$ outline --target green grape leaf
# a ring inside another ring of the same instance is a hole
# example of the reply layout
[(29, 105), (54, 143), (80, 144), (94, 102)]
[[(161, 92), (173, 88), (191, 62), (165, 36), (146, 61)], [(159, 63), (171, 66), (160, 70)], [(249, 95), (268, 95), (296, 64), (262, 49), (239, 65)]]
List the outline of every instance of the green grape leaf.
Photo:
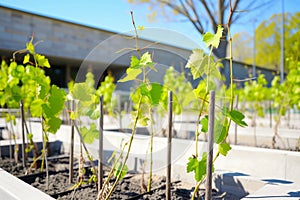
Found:
[(203, 42), (205, 42), (206, 46), (209, 47), (211, 45), (216, 48), (218, 48), (220, 42), (220, 38), (221, 39), (224, 28), (222, 26), (218, 25), (216, 34), (211, 34), (213, 33), (208, 32), (203, 35)]
[(100, 105), (98, 104), (97, 108), (93, 109), (92, 112), (89, 116), (91, 119), (95, 120), (99, 118), (100, 116)]
[(123, 78), (117, 81), (120, 82), (125, 82), (130, 81), (136, 79), (137, 76), (142, 73), (142, 70), (140, 69), (136, 69), (128, 68), (126, 71), (126, 76)]
[(200, 122), (202, 126), (201, 128), (201, 132), (206, 133), (208, 132), (208, 115), (207, 115), (203, 118), (202, 118)]
[(79, 129), (83, 139), (85, 143), (90, 144), (91, 144), (95, 141), (93, 140), (99, 137), (99, 132), (96, 127), (96, 124), (95, 123), (91, 123), (89, 129), (87, 127), (83, 127)]
[(33, 101), (30, 106), (30, 111), (32, 116), (34, 117), (38, 117), (42, 116), (43, 111), (42, 106), (44, 103), (42, 99), (37, 99), (33, 100)]
[(49, 103), (45, 103), (43, 104), (42, 105), (42, 111), (46, 118), (50, 118), (55, 116), (54, 115), (49, 105)]
[(67, 86), (70, 93), (72, 93), (74, 85), (74, 80), (70, 80), (72, 81), (68, 82)]
[(142, 67), (149, 65), (153, 64), (152, 63), (152, 59), (151, 56), (149, 52), (145, 52), (147, 53), (144, 53), (140, 59), (140, 65), (144, 66)]
[(147, 117), (139, 117), (138, 122), (140, 126), (148, 126), (148, 124), (149, 118)]
[(30, 54), (26, 54), (24, 57), (23, 64), (25, 64), (29, 62), (30, 60)]
[(93, 109), (93, 104), (92, 104), (85, 106), (81, 105), (80, 108), (80, 114), (84, 116), (91, 116), (93, 112), (94, 108)]
[(16, 69), (15, 70), (15, 76), (21, 79), (24, 75), (25, 69), (23, 65), (18, 65)]
[(189, 58), (188, 62), (185, 67), (188, 68), (190, 68), (194, 80), (202, 76), (204, 76), (205, 72), (205, 66), (207, 65), (208, 61), (208, 57), (207, 57), (202, 49), (196, 49), (192, 50), (192, 53)]
[(191, 157), (190, 156), (189, 161), (187, 164), (187, 173), (189, 173), (193, 171), (197, 168), (198, 164), (198, 159), (195, 157)]
[(191, 157), (189, 158), (189, 162), (187, 164), (187, 172), (189, 173), (194, 171), (194, 177), (197, 182), (199, 182), (206, 173), (206, 163), (207, 157), (206, 153), (203, 153), (202, 158), (200, 161), (196, 158), (195, 157)]
[(140, 62), (138, 58), (137, 57), (133, 55), (131, 58), (130, 66), (130, 68), (135, 69), (141, 68), (140, 67)]
[(30, 140), (34, 139), (33, 138), (33, 134), (32, 133), (28, 133), (27, 135), (27, 139)]
[(33, 42), (29, 42), (27, 43), (26, 44), (26, 48), (31, 54), (35, 54), (35, 48), (33, 44), (31, 43)]
[(215, 121), (214, 134), (214, 139), (217, 144), (218, 144), (225, 140), (227, 136), (227, 132), (229, 124), (227, 118), (225, 118), (223, 122), (221, 121), (216, 119)]
[(191, 87), (191, 90), (188, 91), (184, 93), (180, 94), (181, 95), (184, 97), (179, 97), (179, 96), (178, 94), (178, 98), (183, 98), (182, 105), (184, 107), (190, 105), (191, 102), (195, 100), (196, 100), (194, 93)]
[(128, 168), (127, 165), (124, 165), (123, 170), (121, 170), (122, 166), (122, 164), (123, 163), (119, 162), (114, 166), (114, 176), (117, 177), (120, 175), (120, 179), (118, 180), (122, 180), (127, 173), (128, 172)]
[(163, 92), (163, 86), (157, 83), (151, 83), (147, 85), (146, 84), (142, 84), (140, 87), (140, 92), (143, 96), (147, 96), (152, 106), (157, 106), (161, 100), (161, 99)]
[(40, 82), (38, 88), (39, 88), (39, 92), (38, 90), (39, 94), (38, 97), (42, 99), (43, 99), (49, 94), (50, 86), (50, 81), (49, 77), (45, 77), (44, 81), (46, 82)]
[(161, 98), (163, 91), (163, 86), (157, 83), (151, 83), (151, 88), (150, 92), (151, 100), (151, 104), (154, 106), (158, 105), (161, 99)]
[(94, 89), (94, 86), (95, 82), (93, 73), (89, 72), (86, 74), (86, 78), (85, 82), (89, 88), (90, 87), (92, 89)]
[(11, 116), (8, 112), (6, 115), (6, 119), (5, 117), (6, 121), (6, 122), (10, 122), (12, 119), (12, 114)]
[(11, 115), (11, 119), (13, 123), (13, 125), (16, 125), (16, 116), (15, 115)]
[(245, 117), (242, 113), (236, 110), (233, 110), (229, 112), (228, 115), (230, 118), (232, 120), (238, 125), (242, 127), (244, 127), (248, 126), (246, 122), (244, 121), (243, 121)]
[(73, 89), (72, 94), (74, 99), (76, 99), (80, 101), (91, 101), (92, 99), (92, 89), (89, 87), (88, 87), (86, 83), (75, 83)]
[(54, 115), (58, 115), (64, 108), (65, 104), (66, 92), (64, 90), (60, 89), (55, 85), (52, 85), (51, 92), (50, 96), (48, 100), (49, 106), (53, 114)]
[(218, 150), (220, 153), (221, 154), (224, 156), (226, 156), (228, 152), (232, 149), (230, 145), (231, 144), (225, 143), (220, 143), (222, 144), (218, 144)]
[(70, 118), (71, 120), (75, 120), (76, 119), (76, 115), (75, 112), (71, 111), (73, 112), (70, 112)]
[(0, 106), (3, 107), (4, 107), (4, 106), (6, 102), (6, 96), (4, 92), (0, 92)]
[(57, 132), (60, 127), (62, 122), (60, 118), (55, 117), (51, 117), (47, 122), (47, 124), (49, 127), (48, 126), (48, 131), (54, 134)]
[(50, 68), (50, 65), (48, 60), (45, 56), (38, 54), (36, 54), (34, 55), (37, 62), (39, 66), (44, 67)]

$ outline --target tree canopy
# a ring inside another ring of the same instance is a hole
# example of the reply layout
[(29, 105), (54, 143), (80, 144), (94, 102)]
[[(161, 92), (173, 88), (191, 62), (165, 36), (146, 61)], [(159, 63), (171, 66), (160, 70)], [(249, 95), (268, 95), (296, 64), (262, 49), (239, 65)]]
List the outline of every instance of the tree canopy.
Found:
[[(282, 24), (282, 14), (275, 14), (270, 17), (270, 19), (264, 21), (256, 28), (255, 33), (255, 61), (256, 65), (272, 69), (279, 70), (281, 63), (281, 46)], [(297, 58), (290, 58), (297, 55), (300, 50), (300, 11), (293, 14), (289, 13), (285, 13), (284, 36), (284, 57), (290, 59), (297, 60)], [(253, 64), (253, 36), (247, 36), (242, 33), (238, 33), (234, 35), (234, 41), (237, 43), (234, 46), (234, 52), (240, 52), (238, 59), (249, 64)], [(285, 67), (288, 61), (285, 59)]]
[[(228, 31), (226, 25), (231, 26), (238, 21), (241, 17), (245, 17), (250, 11), (261, 9), (265, 5), (270, 5), (271, 0), (262, 0), (257, 3), (259, 1), (251, 0), (216, 0), (218, 1), (201, 0), (197, 1), (193, 0), (128, 0), (129, 3), (143, 4), (147, 4), (150, 8), (151, 11), (150, 15), (155, 16), (162, 14), (162, 15), (174, 18), (176, 15), (177, 19), (186, 20), (193, 24), (195, 28), (201, 35), (209, 31), (216, 31), (218, 25), (224, 25), (223, 37), (226, 38), (228, 34)], [(214, 49), (213, 52), (216, 57), (221, 58), (226, 57), (227, 41), (226, 39), (223, 39), (220, 44), (218, 49)]]

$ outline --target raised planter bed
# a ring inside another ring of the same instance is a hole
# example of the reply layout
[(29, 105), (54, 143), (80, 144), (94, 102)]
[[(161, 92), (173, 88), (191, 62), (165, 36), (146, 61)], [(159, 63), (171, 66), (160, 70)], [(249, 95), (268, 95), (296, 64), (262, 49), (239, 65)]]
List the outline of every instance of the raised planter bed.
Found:
[[(239, 179), (239, 176), (231, 179), (234, 184), (230, 186), (230, 191), (226, 185), (219, 186), (217, 181), (225, 183), (224, 177), (215, 181), (216, 188), (219, 192), (214, 193), (216, 199), (222, 199), (224, 195), (228, 199), (239, 199), (248, 194), (253, 192), (263, 186), (264, 184), (259, 185), (255, 188), (250, 189), (248, 177), (254, 176), (259, 177), (264, 174), (263, 178), (286, 179), (291, 179), (290, 173), (285, 173), (285, 178), (279, 174), (274, 174), (273, 169), (269, 167), (268, 163), (273, 166), (282, 166), (275, 163), (278, 161), (289, 169), (293, 166), (298, 167), (294, 163), (299, 157), (297, 152), (282, 151), (276, 150), (237, 146), (232, 146), (233, 148), (227, 157), (226, 162), (221, 157), (216, 164), (217, 169), (233, 170), (242, 172), (248, 176), (243, 176), (244, 180)], [(177, 150), (181, 148), (181, 156), (174, 160), (172, 168), (173, 181), (172, 194), (180, 199), (189, 199), (186, 195), (190, 194), (194, 185), (186, 183), (192, 183), (193, 178), (190, 174), (186, 174), (185, 164), (187, 156), (192, 153), (193, 145), (189, 140), (173, 139), (174, 155), (177, 155)], [(155, 158), (154, 163), (158, 163), (158, 168), (154, 173), (160, 177), (157, 184), (150, 193), (142, 193), (140, 181), (136, 184), (132, 184), (134, 178), (140, 180), (140, 174), (129, 174), (118, 186), (112, 199), (124, 198), (117, 195), (132, 195), (125, 198), (140, 199), (163, 198), (164, 192), (164, 180), (163, 176), (165, 172), (163, 165), (164, 155)], [(91, 195), (91, 199), (95, 199), (97, 194), (95, 185), (86, 185), (73, 191), (68, 190), (72, 185), (68, 185), (68, 173), (65, 171), (56, 177), (54, 173), (50, 174), (51, 178), (63, 183), (67, 183), (64, 189), (54, 194), (53, 191), (45, 191), (49, 194), (58, 199), (78, 199), (87, 198), (87, 195)], [(148, 136), (137, 136), (128, 162), (129, 169), (135, 171), (140, 171), (140, 160), (146, 158), (141, 155), (141, 150)], [(118, 147), (123, 138), (128, 138), (127, 133), (109, 132), (104, 132), (105, 144), (104, 142), (105, 153), (104, 151), (106, 161), (109, 158), (115, 147)], [(57, 152), (62, 153), (62, 149), (67, 154), (69, 145), (68, 140), (70, 131), (68, 126), (62, 126), (60, 131), (55, 135), (50, 135), (51, 141), (54, 141), (62, 147)], [(253, 159), (267, 160), (271, 158), (272, 162), (266, 161), (266, 165), (259, 170), (248, 163), (254, 164)], [(158, 147), (167, 142), (165, 138), (156, 137), (154, 140), (154, 148)], [(95, 143), (87, 146), (95, 158), (98, 154), (97, 147), (97, 140)], [(43, 178), (36, 178), (31, 179), (38, 182), (32, 184), (36, 186), (40, 185), (43, 186)], [(238, 186), (243, 188), (242, 193), (232, 195)], [(67, 168), (68, 158), (65, 164), (65, 168), (53, 167), (54, 171), (60, 171)], [(78, 154), (78, 139), (74, 138), (77, 142), (75, 146)], [(205, 149), (205, 143), (200, 142), (201, 148)], [(7, 152), (6, 146), (2, 148), (2, 152)], [(33, 124), (34, 130), (41, 130)], [(255, 156), (249, 156), (255, 152), (259, 153)], [(295, 174), (299, 171), (295, 170), (289, 170)], [(297, 181), (298, 176), (294, 176), (293, 181)], [(133, 191), (127, 187), (133, 185)], [(272, 159), (274, 155), (278, 159)], [(60, 142), (57, 138), (61, 138)], [(241, 158), (243, 164), (241, 166)], [(53, 147), (58, 148), (55, 145)]]
[[(46, 189), (46, 172), (38, 172), (27, 175), (23, 175), (24, 169), (19, 164), (15, 165), (18, 166), (12, 170), (21, 169), (17, 172), (22, 175), (17, 175), (16, 171), (14, 171), (19, 179), (47, 194), (55, 199), (63, 200), (76, 199), (80, 199), (93, 200), (97, 198), (96, 184), (85, 184), (78, 188), (71, 190), (70, 188), (75, 184), (69, 184), (69, 170), (56, 171), (55, 169), (59, 169), (63, 167), (67, 167), (66, 163), (67, 157), (50, 157), (49, 162), (51, 171), (49, 173), (49, 188)], [(145, 174), (143, 179), (142, 174), (129, 173), (124, 178), (117, 186), (113, 194), (110, 199), (160, 199), (165, 199), (165, 177), (155, 175), (153, 178), (153, 189), (149, 192), (144, 192), (145, 185), (142, 186), (141, 180), (145, 179), (144, 184), (146, 183), (148, 177)], [(180, 181), (176, 181), (171, 183), (171, 191), (172, 199), (189, 199), (192, 191), (192, 185)], [(214, 199), (223, 199), (223, 198), (235, 200), (239, 199), (238, 197), (231, 194), (218, 192), (214, 189)], [(90, 174), (87, 167), (86, 172), (85, 180), (87, 180)], [(199, 196), (204, 196), (204, 189), (199, 192)], [(77, 171), (75, 169), (74, 173), (75, 175), (74, 182), (76, 182), (76, 175)], [(0, 164), (7, 163), (5, 160), (1, 160)]]

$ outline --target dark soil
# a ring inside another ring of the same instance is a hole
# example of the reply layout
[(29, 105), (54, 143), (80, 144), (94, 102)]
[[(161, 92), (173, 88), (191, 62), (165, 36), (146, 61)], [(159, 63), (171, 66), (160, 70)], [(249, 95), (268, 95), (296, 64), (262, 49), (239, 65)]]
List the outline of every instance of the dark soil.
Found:
[[(17, 177), (22, 176), (29, 174), (36, 173), (40, 173), (42, 160), (37, 161), (35, 166), (29, 170), (30, 163), (32, 163), (32, 159), (29, 158), (27, 163), (26, 164), (26, 168), (24, 168), (20, 162), (16, 163), (13, 159), (11, 160), (8, 158), (0, 158), (0, 168), (1, 168)], [(68, 168), (69, 158), (66, 156), (56, 156), (52, 157), (48, 157), (48, 165), (49, 171), (58, 171), (67, 170)], [(43, 172), (44, 170), (45, 172), (45, 166), (44, 168)]]
[[(63, 157), (61, 158), (53, 158), (49, 160), (49, 166), (50, 172), (48, 190), (46, 186), (46, 172), (40, 173), (38, 169), (33, 170), (29, 176), (24, 176), (26, 169), (23, 168), (21, 163), (16, 164), (13, 162), (0, 160), (0, 167), (13, 174), (28, 183), (46, 193), (59, 200), (96, 200), (98, 194), (96, 188), (96, 184), (84, 184), (79, 188), (72, 190), (69, 189), (75, 184), (69, 184), (68, 162), (69, 162), (67, 157)], [(159, 176), (153, 176), (152, 190), (148, 193), (144, 191), (141, 182), (142, 178), (142, 174), (127, 174), (122, 181), (118, 183), (110, 199), (125, 199), (140, 200), (147, 199), (152, 200), (161, 199), (165, 199), (165, 177)], [(173, 200), (181, 200), (190, 199), (193, 191), (193, 186), (178, 181), (171, 184), (171, 195)], [(225, 193), (221, 194), (213, 190), (213, 199), (217, 200), (218, 199), (238, 200), (239, 198), (233, 195)], [(88, 168), (86, 168), (86, 176), (84, 179), (86, 183), (91, 173)], [(200, 198), (198, 199), (204, 199), (204, 191), (200, 190), (199, 194)], [(77, 170), (74, 171), (74, 182), (76, 182)], [(144, 185), (147, 185), (147, 175), (144, 176)]]

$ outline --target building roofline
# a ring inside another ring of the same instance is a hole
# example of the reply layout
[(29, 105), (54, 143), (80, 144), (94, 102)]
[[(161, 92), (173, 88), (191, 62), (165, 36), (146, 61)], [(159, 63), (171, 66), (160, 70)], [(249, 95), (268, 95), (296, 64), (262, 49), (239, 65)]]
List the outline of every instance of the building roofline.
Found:
[[(276, 72), (279, 70), (267, 68), (261, 66), (255, 65), (256, 69), (259, 70), (266, 70), (274, 72)], [(233, 62), (243, 65), (245, 65), (249, 68), (253, 66), (253, 64), (249, 64), (241, 61), (233, 60)], [(229, 61), (229, 59), (225, 59), (228, 61)]]
[[(15, 11), (26, 14), (33, 15), (43, 18), (56, 21), (65, 23), (77, 26), (79, 26), (91, 29), (98, 31), (107, 32), (105, 33), (121, 35), (126, 35), (126, 34), (114, 31), (101, 28), (90, 25), (82, 24), (83, 23), (74, 22), (69, 20), (65, 20), (55, 17), (48, 16), (33, 12), (7, 6), (0, 5), (0, 8)], [(193, 49), (190, 49), (178, 46), (171, 44), (160, 42), (160, 44), (165, 45), (183, 50), (190, 51)], [(266, 68), (259, 66), (255, 65), (257, 69), (273, 71), (273, 72), (277, 72), (279, 70)], [(244, 65), (248, 66), (246, 67), (251, 67), (252, 64), (248, 64), (244, 62), (233, 60), (233, 62), (238, 63)], [(150, 39), (144, 38), (139, 38), (142, 40), (154, 42), (156, 41)]]
[(42, 14), (29, 11), (23, 10), (20, 9), (7, 6), (0, 5), (0, 8), (3, 8), (9, 10), (20, 12), (25, 14), (34, 15), (38, 17), (44, 18), (60, 22), (62, 22), (78, 26), (80, 26), (92, 29), (109, 33), (114, 34), (122, 34), (115, 31), (105, 29), (90, 25), (88, 25), (84, 24), (69, 20), (64, 20), (57, 17), (53, 17), (44, 15)]
[[(1, 8), (18, 12), (25, 14), (32, 15), (43, 18), (56, 21), (59, 22), (66, 23), (71, 25), (80, 26), (86, 28), (92, 29), (96, 31), (99, 31), (106, 32), (106, 33), (114, 35), (114, 34), (119, 35), (132, 36), (123, 32), (119, 32), (102, 28), (94, 26), (81, 23), (69, 20), (65, 20), (57, 17), (48, 16), (30, 11), (22, 10), (17, 8), (6, 6), (0, 5), (0, 9)], [(182, 50), (191, 51), (192, 49), (187, 48), (172, 44), (160, 41), (159, 44), (160, 44), (172, 47), (177, 48)], [(139, 37), (140, 41), (141, 40), (152, 42), (158, 42), (151, 39), (146, 38), (142, 37)]]

